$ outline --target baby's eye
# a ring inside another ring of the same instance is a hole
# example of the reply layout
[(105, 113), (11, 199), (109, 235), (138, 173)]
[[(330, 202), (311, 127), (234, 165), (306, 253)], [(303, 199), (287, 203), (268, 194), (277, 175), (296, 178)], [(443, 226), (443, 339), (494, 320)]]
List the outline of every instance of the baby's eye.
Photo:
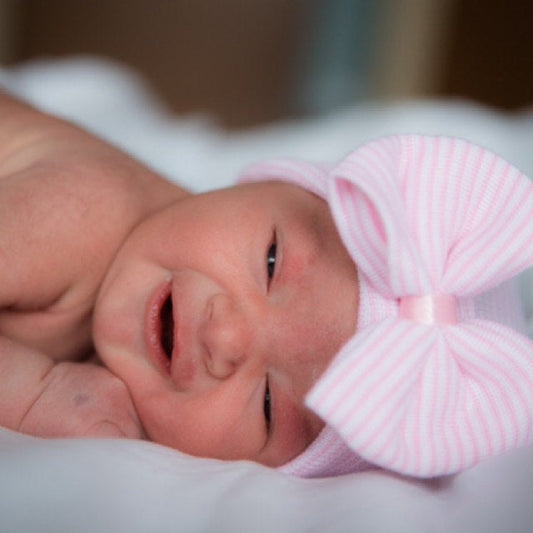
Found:
[(271, 420), (271, 397), (268, 379), (266, 381), (264, 397), (263, 406), (263, 410), (267, 432), (267, 434), (270, 430)]
[(275, 237), (274, 239), (269, 248), (268, 248), (266, 260), (268, 281), (270, 282), (274, 276), (276, 264), (276, 257), (277, 247)]

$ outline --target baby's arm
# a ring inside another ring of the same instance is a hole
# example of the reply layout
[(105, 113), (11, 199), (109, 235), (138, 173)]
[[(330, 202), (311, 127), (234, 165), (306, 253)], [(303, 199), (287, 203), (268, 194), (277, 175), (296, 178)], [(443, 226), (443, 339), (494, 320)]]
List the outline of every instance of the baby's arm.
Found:
[(5, 338), (0, 338), (0, 425), (15, 430), (42, 437), (114, 437), (143, 438), (143, 432), (128, 391), (123, 383), (103, 367), (88, 363), (55, 362), (44, 354)]

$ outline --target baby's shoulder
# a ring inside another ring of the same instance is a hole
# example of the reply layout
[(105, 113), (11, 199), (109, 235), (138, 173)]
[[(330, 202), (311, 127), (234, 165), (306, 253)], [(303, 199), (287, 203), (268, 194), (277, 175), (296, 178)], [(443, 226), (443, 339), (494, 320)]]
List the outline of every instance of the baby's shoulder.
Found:
[(69, 124), (51, 119), (31, 134), (26, 131), (18, 133), (18, 142), (10, 142), (10, 150), (0, 153), (0, 262), (0, 309), (13, 306), (46, 307), (80, 284), (84, 286), (84, 298), (93, 293), (104, 275), (109, 263), (126, 237), (146, 214), (157, 206), (157, 198), (154, 194), (163, 180), (122, 152)]
[(166, 204), (176, 188), (128, 155), (73, 125), (35, 110), (0, 92), (0, 253), (0, 314), (5, 326), (8, 322), (20, 331), (23, 317), (25, 334), (31, 329), (41, 339), (41, 328), (65, 333), (76, 319), (86, 324), (99, 287), (110, 263), (118, 249), (134, 227), (151, 212)]
[(75, 160), (34, 159), (26, 166), (0, 177), (0, 273), (3, 281), (0, 285), (0, 308), (20, 296), (21, 291), (33, 298), (49, 301), (58, 298), (64, 289), (71, 286), (87, 273), (103, 269), (131, 228), (137, 221), (134, 199), (129, 198), (127, 188), (120, 180), (103, 179), (104, 170), (95, 162)]

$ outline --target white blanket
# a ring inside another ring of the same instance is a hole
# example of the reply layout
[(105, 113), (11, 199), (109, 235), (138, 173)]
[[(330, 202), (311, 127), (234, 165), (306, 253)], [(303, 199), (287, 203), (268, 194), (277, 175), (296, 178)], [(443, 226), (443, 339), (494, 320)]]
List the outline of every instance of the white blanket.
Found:
[[(445, 532), (524, 532), (533, 531), (533, 447), (522, 449), (486, 462), (451, 479), (431, 484), (402, 479), (381, 471), (321, 480), (297, 480), (251, 463), (229, 463), (193, 458), (148, 442), (111, 440), (41, 440), (0, 429), (0, 532), (157, 532), (161, 531), (266, 532), (280, 531)], [(360, 104), (321, 118), (289, 122), (237, 133), (225, 133), (206, 117), (172, 117), (137, 75), (119, 66), (86, 57), (64, 62), (39, 62), (0, 72), (0, 83), (42, 108), (72, 119), (132, 153), (172, 179), (198, 191), (232, 183), (241, 167), (260, 158), (290, 156), (328, 160), (341, 156), (360, 143), (380, 135), (407, 132), (463, 136), (504, 156), (531, 177), (533, 173), (533, 112), (505, 115), (465, 102), (414, 102), (385, 106), (375, 103)], [(533, 327), (533, 274), (522, 276), (524, 304)]]
[(115, 532), (250, 532), (307, 531), (318, 532), (468, 532), (501, 533), (530, 532), (533, 521), (533, 448), (523, 449), (487, 462), (448, 481), (433, 486), (398, 479), (385, 473), (370, 473), (318, 480), (305, 480), (287, 477), (252, 463), (227, 463), (187, 457), (179, 453), (147, 442), (88, 440), (40, 440), (0, 430), (0, 532)]

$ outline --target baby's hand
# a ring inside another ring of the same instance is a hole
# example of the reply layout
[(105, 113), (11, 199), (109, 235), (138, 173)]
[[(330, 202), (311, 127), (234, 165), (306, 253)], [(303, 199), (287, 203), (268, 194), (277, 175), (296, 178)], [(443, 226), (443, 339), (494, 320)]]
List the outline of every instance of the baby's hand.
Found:
[(21, 432), (44, 437), (108, 437), (143, 438), (143, 431), (128, 391), (124, 383), (104, 368), (88, 363), (83, 364), (66, 362), (55, 365), (45, 379), (46, 387), (25, 415), (19, 428)]

